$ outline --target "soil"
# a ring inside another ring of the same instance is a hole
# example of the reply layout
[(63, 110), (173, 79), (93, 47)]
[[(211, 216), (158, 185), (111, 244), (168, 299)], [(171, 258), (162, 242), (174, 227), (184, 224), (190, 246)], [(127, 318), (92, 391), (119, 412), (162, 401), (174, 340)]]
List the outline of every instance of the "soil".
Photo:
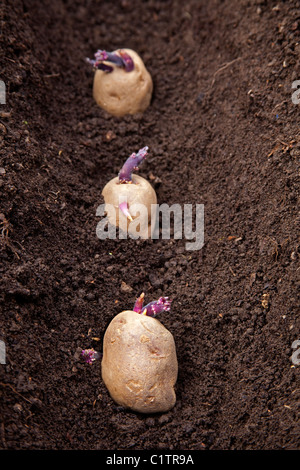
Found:
[[(299, 450), (299, 364), (293, 342), (299, 339), (299, 160), (300, 150), (299, 105), (292, 97), (292, 83), (300, 78), (300, 1), (202, 0), (132, 0), (93, 2), (89, 0), (5, 0), (1, 7), (1, 79), (6, 85), (6, 104), (0, 104), (1, 282), (1, 339), (6, 345), (6, 363), (0, 366), (1, 419), (0, 442), (1, 449), (158, 450)], [(172, 300), (172, 311), (163, 313), (159, 319), (174, 334), (179, 365), (175, 407), (167, 413), (143, 415), (127, 411), (113, 402), (101, 378), (99, 361), (88, 366), (79, 355), (83, 347), (101, 351), (103, 334), (110, 320), (122, 310), (131, 309), (141, 291), (149, 302), (167, 294)], [(127, 156), (148, 144), (150, 153), (138, 172), (155, 186), (159, 204), (205, 204), (204, 246), (198, 250), (186, 250), (186, 240), (100, 240), (96, 235), (97, 207), (103, 202), (101, 192), (107, 181), (116, 176)], [(93, 71), (84, 58), (93, 56), (97, 49), (113, 50), (123, 46), (137, 50), (155, 82), (152, 103), (143, 115), (114, 118), (99, 108), (92, 98)]]

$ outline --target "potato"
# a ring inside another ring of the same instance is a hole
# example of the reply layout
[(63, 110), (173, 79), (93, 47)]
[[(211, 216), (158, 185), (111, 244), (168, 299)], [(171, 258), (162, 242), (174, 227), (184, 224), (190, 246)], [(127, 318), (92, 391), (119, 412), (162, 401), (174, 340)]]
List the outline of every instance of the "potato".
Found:
[[(93, 91), (93, 96), (98, 105), (109, 113), (117, 117), (121, 117), (127, 114), (134, 114), (144, 112), (149, 105), (152, 97), (153, 85), (152, 79), (143, 62), (139, 55), (134, 51), (130, 49), (121, 49), (130, 55), (134, 63), (134, 69), (128, 73), (124, 68), (113, 65), (113, 70), (110, 74), (102, 70), (97, 69), (94, 76)], [(113, 53), (119, 54), (118, 50)]]
[[(135, 215), (132, 214), (132, 220), (135, 220), (137, 216), (140, 222), (140, 223), (136, 230), (141, 238), (151, 238), (151, 206), (157, 204), (157, 199), (156, 192), (148, 181), (139, 175), (132, 175), (132, 184), (119, 184), (119, 178), (115, 177), (106, 184), (102, 192), (106, 206), (107, 217), (111, 224), (127, 229), (128, 234), (132, 232), (130, 228), (132, 221), (127, 218), (119, 208), (119, 203), (122, 198), (126, 198), (129, 213), (134, 204), (142, 204), (144, 208), (143, 212), (137, 211)], [(112, 205), (110, 210), (108, 205)], [(152, 228), (154, 230), (154, 223)]]
[(175, 342), (172, 334), (156, 318), (140, 314), (134, 311), (128, 310), (122, 312), (113, 318), (105, 333), (103, 341), (103, 354), (101, 366), (103, 380), (113, 400), (118, 404), (124, 407), (140, 413), (154, 413), (165, 412), (174, 407), (176, 400), (174, 388), (177, 380), (178, 370)]

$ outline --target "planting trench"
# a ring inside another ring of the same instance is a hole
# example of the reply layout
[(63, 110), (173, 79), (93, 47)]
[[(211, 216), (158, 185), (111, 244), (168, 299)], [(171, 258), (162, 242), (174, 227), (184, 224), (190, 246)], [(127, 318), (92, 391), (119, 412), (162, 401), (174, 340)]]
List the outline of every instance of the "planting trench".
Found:
[[(1, 8), (1, 79), (6, 85), (6, 104), (0, 104), (1, 301), (0, 338), (6, 345), (6, 363), (0, 366), (1, 425), (0, 446), (4, 449), (185, 449), (190, 450), (299, 449), (297, 413), (299, 398), (299, 367), (293, 346), (299, 338), (299, 205), (300, 104), (292, 101), (292, 83), (300, 79), (299, 2), (251, 1), (130, 1), (5, 1)], [(81, 348), (101, 350), (103, 334), (110, 320), (120, 311), (130, 309), (142, 291), (149, 302), (164, 294), (172, 298), (172, 312), (164, 312), (159, 319), (174, 334), (179, 365), (176, 406), (169, 412), (156, 415), (141, 415), (124, 410), (113, 403), (101, 379), (99, 362), (89, 366), (80, 359)], [(101, 192), (107, 181), (116, 176), (126, 157), (147, 145), (150, 153), (138, 172), (153, 184), (160, 204), (205, 204), (204, 246), (200, 250), (188, 251), (184, 240), (98, 240), (96, 209), (103, 202)], [(133, 48), (140, 54), (153, 78), (154, 92), (151, 104), (144, 114), (116, 119), (98, 108), (92, 97), (93, 70), (84, 60), (100, 48), (111, 50), (121, 47)]]

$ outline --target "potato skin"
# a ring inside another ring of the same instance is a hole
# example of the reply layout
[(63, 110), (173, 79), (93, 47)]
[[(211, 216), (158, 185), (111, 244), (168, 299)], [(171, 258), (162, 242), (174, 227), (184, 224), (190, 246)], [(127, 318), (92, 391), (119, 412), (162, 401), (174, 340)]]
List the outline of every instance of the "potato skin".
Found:
[(127, 72), (123, 69), (114, 65), (110, 64), (114, 69), (111, 73), (107, 73), (101, 70), (97, 69), (94, 76), (93, 91), (93, 95), (95, 100), (99, 106), (112, 115), (119, 117), (129, 114), (134, 114), (144, 112), (149, 105), (152, 97), (153, 85), (152, 79), (143, 62), (139, 55), (134, 51), (130, 49), (122, 49), (130, 55), (134, 63), (134, 68), (131, 72)]
[(113, 400), (120, 405), (140, 413), (155, 413), (168, 411), (175, 405), (176, 399), (174, 388), (178, 373), (178, 365), (173, 335), (155, 318), (139, 314), (133, 311), (123, 311), (112, 320), (105, 333), (103, 344), (103, 356), (101, 366), (103, 380)]

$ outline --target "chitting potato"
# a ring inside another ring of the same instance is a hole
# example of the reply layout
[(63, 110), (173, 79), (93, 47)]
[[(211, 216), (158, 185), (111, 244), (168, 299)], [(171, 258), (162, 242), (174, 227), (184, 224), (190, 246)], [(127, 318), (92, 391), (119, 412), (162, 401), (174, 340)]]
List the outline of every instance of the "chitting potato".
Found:
[[(173, 408), (176, 402), (176, 396), (174, 388), (177, 380), (178, 366), (175, 343), (172, 335), (155, 316), (164, 311), (169, 311), (171, 302), (167, 297), (162, 297), (156, 301), (151, 302), (144, 307), (144, 294), (140, 295), (134, 306), (133, 310), (124, 311), (114, 317), (107, 328), (103, 340), (103, 352), (101, 366), (102, 378), (113, 400), (118, 404), (133, 411), (147, 414), (166, 412)], [(93, 349), (82, 350), (82, 355), (87, 363), (92, 364), (96, 359), (100, 359), (101, 355)]]
[[(127, 159), (118, 176), (109, 181), (105, 186), (102, 192), (104, 198), (106, 215), (110, 223), (126, 231), (134, 237), (149, 238), (155, 227), (155, 223), (157, 198), (155, 191), (149, 182), (141, 176), (136, 175), (132, 175), (133, 170), (137, 170), (140, 163), (146, 158), (148, 147), (143, 147), (138, 153), (134, 153)], [(151, 225), (151, 220), (155, 222)]]
[(154, 315), (163, 310), (168, 310), (170, 304), (166, 298), (161, 298), (156, 302), (152, 302), (140, 311), (124, 311), (113, 318), (104, 335), (103, 348), (103, 355), (101, 367), (103, 380), (113, 400), (120, 405), (137, 412), (146, 413), (156, 413), (169, 411), (175, 404), (176, 398), (174, 387), (177, 379), (178, 367), (175, 344), (173, 336)]
[(93, 96), (98, 105), (112, 115), (119, 117), (129, 114), (143, 113), (149, 105), (151, 100), (153, 89), (153, 81), (142, 60), (136, 52), (130, 49), (119, 49), (113, 52), (109, 52), (102, 50), (98, 50), (95, 55), (95, 60), (86, 59), (96, 69), (94, 77), (93, 88)]

